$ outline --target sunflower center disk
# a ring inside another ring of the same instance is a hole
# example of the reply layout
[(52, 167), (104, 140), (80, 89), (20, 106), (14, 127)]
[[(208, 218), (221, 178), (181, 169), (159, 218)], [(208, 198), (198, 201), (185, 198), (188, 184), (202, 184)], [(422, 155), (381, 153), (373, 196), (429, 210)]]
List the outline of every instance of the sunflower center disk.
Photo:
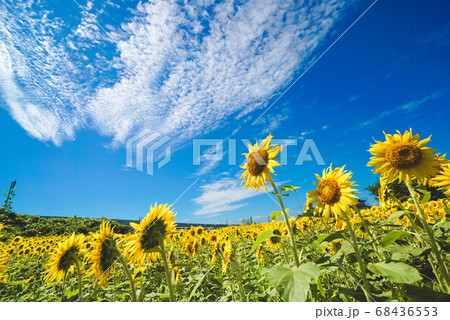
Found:
[(269, 155), (267, 151), (263, 149), (260, 149), (249, 154), (247, 161), (247, 167), (248, 171), (252, 176), (256, 176), (260, 174), (266, 167), (268, 163), (269, 159)]
[(276, 229), (277, 230), (273, 230), (273, 233), (278, 236), (275, 236), (270, 238), (270, 242), (273, 244), (277, 244), (281, 242), (281, 233), (280, 231)]
[(420, 164), (423, 158), (423, 154), (419, 147), (411, 144), (397, 144), (386, 150), (386, 154), (385, 156), (388, 162), (397, 169), (406, 169), (415, 167)]
[(320, 182), (318, 189), (318, 197), (320, 201), (328, 205), (331, 205), (339, 201), (341, 194), (340, 189), (337, 182), (335, 180), (331, 179), (325, 179)]

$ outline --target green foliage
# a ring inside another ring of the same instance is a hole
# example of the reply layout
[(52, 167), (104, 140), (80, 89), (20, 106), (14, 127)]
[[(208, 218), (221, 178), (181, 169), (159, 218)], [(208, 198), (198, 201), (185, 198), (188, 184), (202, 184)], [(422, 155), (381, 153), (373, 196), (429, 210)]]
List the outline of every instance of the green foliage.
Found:
[(280, 292), (282, 297), (287, 301), (296, 302), (303, 302), (307, 300), (310, 289), (310, 284), (319, 277), (319, 269), (313, 262), (309, 262), (296, 267), (292, 267), (280, 265), (276, 265), (267, 271), (267, 277), (270, 283)]
[[(6, 211), (0, 209), (0, 223), (4, 223), (4, 227), (3, 231), (7, 234), (25, 237), (61, 235), (69, 235), (73, 233), (89, 235), (89, 233), (98, 231), (100, 224), (105, 219), (81, 218), (75, 216), (67, 218), (43, 218), (36, 215), (17, 214), (13, 212), (8, 214)], [(115, 233), (125, 234), (131, 232), (132, 232), (132, 227), (120, 224), (114, 221), (109, 220), (114, 228)]]
[[(387, 188), (391, 191), (394, 197), (398, 199), (402, 199), (409, 198), (409, 192), (407, 188), (404, 183), (399, 183), (398, 180), (387, 184)], [(417, 185), (417, 181), (413, 181), (413, 186), (417, 187), (421, 187), (425, 192), (424, 193), (428, 192), (430, 193), (429, 197), (431, 198), (423, 202), (430, 200), (434, 201), (440, 199), (445, 199), (446, 197), (442, 190), (438, 190), (437, 188), (428, 186)], [(380, 183), (376, 181), (376, 183), (365, 188), (367, 190), (378, 200), (378, 191), (380, 187)]]
[(422, 280), (419, 272), (417, 269), (402, 262), (388, 262), (384, 261), (377, 263), (371, 263), (367, 265), (368, 269), (374, 273), (382, 276), (388, 278), (391, 282), (396, 283), (411, 283)]
[(15, 194), (16, 179), (10, 185), (8, 193), (4, 195), (6, 198), (4, 203), (2, 207), (3, 210), (8, 213), (12, 211), (12, 199), (14, 198)]

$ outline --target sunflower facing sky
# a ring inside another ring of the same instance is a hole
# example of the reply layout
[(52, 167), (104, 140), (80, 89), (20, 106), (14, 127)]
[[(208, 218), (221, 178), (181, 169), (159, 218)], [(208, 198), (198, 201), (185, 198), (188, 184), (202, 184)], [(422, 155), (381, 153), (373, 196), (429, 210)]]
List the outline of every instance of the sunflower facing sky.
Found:
[(116, 244), (116, 238), (114, 231), (109, 222), (104, 221), (100, 226), (100, 232), (94, 235), (95, 239), (94, 248), (89, 255), (89, 259), (92, 264), (88, 274), (94, 274), (95, 278), (95, 283), (101, 288), (106, 284), (110, 274), (115, 272), (114, 265), (116, 263), (119, 253)]
[(254, 146), (248, 144), (249, 153), (244, 153), (247, 159), (246, 165), (240, 167), (246, 170), (241, 176), (243, 183), (245, 180), (245, 188), (255, 188), (257, 192), (262, 187), (267, 191), (265, 182), (271, 179), (270, 173), (274, 172), (273, 168), (281, 165), (273, 159), (277, 159), (277, 154), (282, 151), (283, 146), (274, 145), (270, 145), (272, 135), (269, 135), (259, 146), (257, 142)]
[(85, 238), (85, 236), (81, 234), (79, 235), (72, 234), (67, 240), (59, 244), (57, 248), (53, 251), (50, 257), (49, 263), (46, 265), (49, 267), (46, 271), (42, 272), (47, 274), (44, 279), (46, 283), (50, 283), (54, 281), (58, 283), (62, 280), (72, 266), (77, 263), (78, 257), (82, 250), (82, 248)]
[(420, 179), (431, 177), (435, 174), (436, 170), (434, 166), (436, 159), (435, 155), (432, 153), (435, 149), (423, 146), (430, 141), (430, 137), (419, 141), (420, 137), (417, 133), (414, 137), (411, 129), (402, 135), (398, 130), (396, 135), (385, 134), (386, 141), (382, 142), (378, 141), (368, 150), (373, 155), (367, 166), (374, 166), (373, 172), (380, 174), (388, 179), (388, 182), (392, 182), (398, 178), (400, 182), (404, 181), (409, 182), (415, 178)]
[(353, 174), (344, 170), (345, 166), (338, 168), (332, 169), (331, 164), (330, 167), (323, 170), (322, 178), (316, 174), (316, 178), (318, 179), (318, 183), (314, 182), (317, 187), (317, 189), (310, 191), (308, 195), (311, 199), (313, 205), (317, 204), (316, 209), (315, 210), (323, 215), (323, 216), (327, 221), (331, 214), (334, 214), (336, 220), (345, 211), (349, 210), (350, 206), (357, 204), (358, 202), (356, 195), (354, 193), (358, 190), (354, 189), (353, 190), (354, 182), (349, 180)]
[(165, 239), (169, 233), (174, 232), (176, 225), (174, 221), (175, 214), (170, 205), (166, 204), (163, 205), (155, 203), (150, 209), (150, 211), (144, 219), (138, 224), (130, 222), (130, 225), (135, 229), (135, 233), (128, 237), (125, 250), (129, 255), (131, 260), (140, 264), (144, 263), (145, 257), (150, 262), (155, 261), (158, 256), (157, 250), (159, 246), (159, 242), (161, 237)]

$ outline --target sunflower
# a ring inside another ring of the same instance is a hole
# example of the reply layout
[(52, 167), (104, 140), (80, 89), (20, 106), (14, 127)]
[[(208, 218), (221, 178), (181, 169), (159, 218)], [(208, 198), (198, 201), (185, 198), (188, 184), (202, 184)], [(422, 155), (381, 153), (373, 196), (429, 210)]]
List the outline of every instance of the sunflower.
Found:
[(143, 265), (142, 265), (134, 268), (133, 273), (132, 279), (135, 280), (138, 278), (143, 277), (146, 270), (146, 267)]
[(341, 216), (343, 212), (348, 210), (350, 206), (357, 204), (358, 202), (354, 193), (357, 189), (353, 189), (354, 182), (348, 180), (352, 177), (352, 173), (344, 170), (345, 166), (338, 168), (332, 169), (331, 164), (330, 167), (323, 170), (322, 178), (316, 174), (316, 178), (318, 179), (318, 183), (314, 182), (317, 187), (317, 189), (310, 191), (309, 194), (312, 200), (312, 204), (317, 204), (316, 211), (322, 214), (326, 221), (330, 218), (330, 213), (333, 213), (336, 219)]
[(127, 242), (125, 246), (131, 260), (142, 265), (146, 257), (149, 262), (155, 261), (158, 256), (159, 240), (165, 240), (169, 233), (175, 232), (175, 224), (174, 219), (176, 215), (168, 204), (163, 204), (165, 205), (155, 203), (150, 209), (150, 211), (144, 219), (139, 224), (133, 223), (129, 224), (135, 229), (135, 233), (127, 238)]
[(375, 141), (376, 145), (372, 145), (369, 151), (373, 156), (367, 165), (376, 167), (372, 170), (387, 178), (388, 182), (392, 182), (398, 178), (400, 182), (404, 181), (410, 183), (412, 179), (416, 178), (420, 180), (434, 175), (436, 170), (433, 166), (436, 156), (432, 153), (435, 149), (423, 146), (430, 141), (430, 137), (419, 141), (420, 137), (418, 134), (412, 136), (412, 130), (406, 132), (402, 135), (399, 131), (395, 135), (385, 134), (386, 142)]
[(444, 191), (445, 194), (450, 195), (450, 163), (446, 166), (448, 167), (443, 167), (442, 170), (439, 175), (436, 176), (433, 180), (435, 186)]
[(1, 223), (0, 224), (0, 232), (2, 230), (4, 225)]
[(281, 151), (283, 146), (271, 145), (270, 144), (273, 135), (269, 135), (259, 146), (257, 142), (254, 146), (248, 145), (249, 153), (243, 153), (246, 157), (247, 161), (245, 165), (240, 167), (247, 170), (241, 175), (242, 182), (246, 181), (245, 188), (255, 188), (257, 192), (261, 186), (267, 191), (265, 183), (267, 179), (270, 181), (271, 177), (270, 173), (274, 172), (273, 168), (281, 165), (273, 159), (277, 159), (277, 154)]
[(273, 250), (277, 249), (281, 247), (282, 238), (282, 234), (283, 230), (273, 223), (271, 223), (267, 228), (267, 230), (272, 230), (272, 232), (276, 235), (266, 239), (266, 242), (269, 248)]
[(197, 246), (196, 245), (196, 240), (194, 239), (192, 239), (186, 243), (186, 245), (185, 250), (188, 256), (192, 258), (193, 257), (195, 256), (197, 252), (196, 251)]
[(433, 166), (435, 170), (435, 175), (429, 178), (425, 178), (418, 182), (421, 184), (425, 186), (435, 187), (433, 179), (434, 178), (441, 173), (446, 166), (450, 163), (449, 160), (445, 159), (446, 155), (447, 154), (442, 155), (442, 157), (439, 153), (435, 155), (435, 160), (433, 164)]
[(45, 282), (48, 284), (55, 280), (58, 283), (63, 279), (69, 270), (78, 260), (78, 256), (82, 251), (82, 247), (85, 236), (72, 234), (68, 239), (60, 243), (56, 249), (51, 254), (49, 263), (47, 265), (48, 269), (42, 273), (48, 273), (44, 278)]
[(227, 241), (223, 247), (222, 252), (222, 273), (225, 274), (227, 270), (227, 268), (231, 260), (232, 250), (232, 248), (231, 241)]
[(94, 274), (95, 280), (95, 284), (97, 284), (100, 289), (106, 284), (110, 274), (115, 272), (114, 266), (120, 253), (118, 251), (116, 242), (117, 240), (114, 231), (109, 222), (103, 221), (100, 227), (100, 232), (94, 235), (95, 242), (94, 243), (94, 250), (90, 252), (88, 257), (92, 265), (89, 270), (89, 274)]
[(260, 263), (262, 263), (264, 259), (265, 251), (265, 250), (262, 245), (260, 245), (256, 248), (255, 253), (255, 254)]

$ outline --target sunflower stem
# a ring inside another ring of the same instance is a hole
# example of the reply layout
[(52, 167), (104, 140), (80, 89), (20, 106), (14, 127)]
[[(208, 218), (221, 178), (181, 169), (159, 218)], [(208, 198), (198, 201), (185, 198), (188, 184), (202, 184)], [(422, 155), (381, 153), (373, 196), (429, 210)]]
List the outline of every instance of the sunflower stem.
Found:
[(354, 205), (354, 209), (357, 213), (361, 220), (363, 224), (363, 225), (367, 231), (372, 243), (372, 245), (377, 256), (380, 262), (384, 260), (384, 255), (380, 254), (378, 247), (376, 244), (379, 244), (377, 240), (374, 236), (368, 224), (364, 218), (363, 217), (358, 207)]
[(116, 302), (116, 276), (114, 272), (113, 274), (113, 290), (114, 288), (113, 295), (113, 302)]
[(61, 298), (60, 302), (62, 302), (65, 295), (65, 286), (67, 273), (64, 273), (63, 281), (61, 289)]
[(269, 175), (269, 179), (268, 179), (271, 184), (274, 191), (278, 199), (282, 212), (288, 232), (294, 256), (294, 261), (297, 267), (301, 266), (300, 265), (297, 251), (295, 246), (295, 242), (292, 230), (288, 219), (286, 210), (284, 206), (284, 204), (276, 186), (271, 177)]
[(367, 278), (366, 272), (365, 265), (362, 259), (359, 249), (356, 236), (347, 214), (344, 210), (344, 217), (346, 221), (347, 225), (347, 228), (351, 236), (352, 240), (352, 242), (355, 252), (360, 267), (363, 284), (363, 290), (365, 295), (368, 302), (372, 301), (370, 294), (369, 285)]
[(132, 275), (125, 260), (122, 255), (118, 251), (119, 260), (122, 265), (129, 280), (131, 288), (131, 293), (132, 301), (135, 302), (137, 301), (136, 291), (134, 281), (132, 277)]
[(417, 198), (414, 192), (414, 190), (410, 181), (404, 181), (408, 189), (412, 199), (419, 213), (419, 218), (421, 219), (422, 223), (430, 241), (431, 247), (436, 257), (438, 263), (438, 267), (441, 272), (442, 276), (443, 276), (447, 286), (447, 292), (450, 293), (450, 279), (444, 262), (441, 258), (441, 255), (438, 248), (432, 231), (426, 220), (425, 214), (419, 203)]
[(82, 279), (82, 275), (80, 263), (79, 259), (76, 256), (75, 259), (75, 263), (77, 271), (78, 278), (78, 282), (79, 296), (78, 300), (82, 302), (83, 300), (83, 292)]
[(286, 261), (286, 263), (289, 263), (289, 259), (287, 251), (285, 246), (282, 242), (282, 250), (284, 254), (284, 257)]
[(164, 240), (161, 236), (159, 240), (159, 245), (161, 250), (161, 254), (165, 270), (167, 280), (168, 284), (170, 299), (171, 302), (175, 302), (173, 284), (172, 286), (171, 276), (171, 272), (170, 272), (167, 259), (164, 246)]
[(236, 260), (232, 259), (232, 261), (235, 267), (238, 280), (239, 291), (241, 300), (241, 302), (244, 302), (245, 300), (245, 295), (242, 282), (242, 274), (241, 272), (239, 263)]

